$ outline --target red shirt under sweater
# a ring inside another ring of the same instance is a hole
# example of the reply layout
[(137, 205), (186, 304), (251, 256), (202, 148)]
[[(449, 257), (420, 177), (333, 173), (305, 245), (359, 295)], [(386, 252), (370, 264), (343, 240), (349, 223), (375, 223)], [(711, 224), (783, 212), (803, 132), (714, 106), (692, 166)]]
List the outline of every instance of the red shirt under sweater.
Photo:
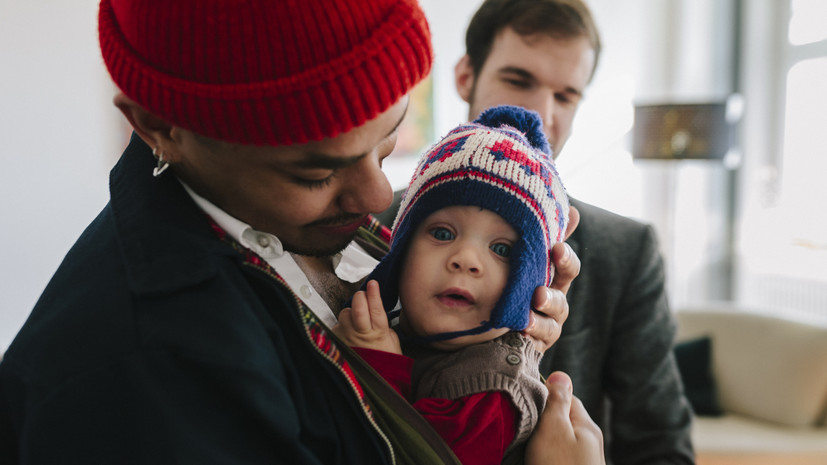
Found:
[[(517, 412), (505, 393), (497, 391), (488, 391), (453, 400), (437, 398), (422, 398), (413, 403), (414, 408), (423, 415), (450, 446), (462, 463), (470, 465), (500, 464), (507, 448), (515, 438)], [(410, 401), (412, 358), (387, 352), (361, 348), (354, 348), (378, 373), (406, 399)]]

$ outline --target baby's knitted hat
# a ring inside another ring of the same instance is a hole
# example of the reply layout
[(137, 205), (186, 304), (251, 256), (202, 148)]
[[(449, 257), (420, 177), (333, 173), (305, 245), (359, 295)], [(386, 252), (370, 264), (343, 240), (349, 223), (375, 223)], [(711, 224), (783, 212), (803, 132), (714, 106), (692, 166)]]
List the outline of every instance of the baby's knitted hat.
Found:
[(313, 0), (285, 1), (263, 0), (101, 0), (99, 15), (99, 37), (103, 59), (116, 85), (123, 93), (153, 114), (173, 124), (211, 138), (248, 145), (290, 145), (330, 137), (346, 132), (378, 116), (411, 90), (430, 70), (432, 59), (430, 35), (425, 16), (416, 0)]
[(390, 250), (368, 279), (375, 279), (379, 282), (382, 299), (386, 309), (393, 309), (398, 301), (400, 269), (411, 236), (419, 224), (435, 211), (450, 206), (477, 206), (495, 212), (508, 222), (520, 236), (509, 256), (509, 280), (488, 321), (481, 321), (479, 327), (435, 336), (429, 340), (443, 340), (505, 327), (520, 331), (527, 328), (533, 293), (537, 286), (550, 284), (553, 277), (553, 263), (550, 256), (552, 245), (563, 240), (568, 222), (569, 201), (552, 160), (549, 145), (542, 131), (542, 121), (537, 113), (513, 106), (501, 106), (486, 110), (475, 121), (456, 128), (424, 154), (403, 197), (394, 224)]

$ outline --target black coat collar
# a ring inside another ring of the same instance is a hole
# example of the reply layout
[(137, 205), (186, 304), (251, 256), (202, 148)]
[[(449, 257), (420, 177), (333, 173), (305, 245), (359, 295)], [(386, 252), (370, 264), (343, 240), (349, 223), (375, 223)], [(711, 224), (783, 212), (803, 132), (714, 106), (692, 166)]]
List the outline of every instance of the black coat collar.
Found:
[(116, 230), (124, 257), (130, 289), (137, 294), (162, 294), (200, 283), (214, 276), (217, 271), (210, 257), (217, 253), (237, 256), (232, 248), (217, 239), (215, 232), (211, 228), (207, 217), (192, 200), (170, 170), (159, 177), (153, 177), (152, 170), (156, 163), (150, 148), (134, 133), (128, 146), (110, 174), (110, 186), (111, 204)]

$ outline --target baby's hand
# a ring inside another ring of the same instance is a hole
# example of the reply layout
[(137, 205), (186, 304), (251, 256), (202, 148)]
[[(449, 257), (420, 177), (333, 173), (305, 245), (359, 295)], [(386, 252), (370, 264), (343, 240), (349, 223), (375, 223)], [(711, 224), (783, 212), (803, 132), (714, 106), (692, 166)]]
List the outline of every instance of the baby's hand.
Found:
[(398, 336), (394, 330), (389, 327), (387, 316), (382, 303), (378, 283), (374, 280), (367, 282), (366, 291), (358, 291), (354, 296), (351, 307), (344, 308), (339, 315), (339, 323), (332, 328), (333, 332), (349, 346), (379, 350), (402, 355), (401, 348)]

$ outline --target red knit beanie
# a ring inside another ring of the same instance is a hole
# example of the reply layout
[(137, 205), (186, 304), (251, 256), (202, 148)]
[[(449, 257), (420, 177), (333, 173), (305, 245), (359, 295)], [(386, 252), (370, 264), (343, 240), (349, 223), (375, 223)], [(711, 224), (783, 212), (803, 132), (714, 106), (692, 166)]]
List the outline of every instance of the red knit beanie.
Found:
[(103, 58), (115, 83), (128, 97), (170, 123), (211, 138), (249, 145), (288, 145), (335, 136), (363, 124), (389, 108), (430, 72), (432, 55), (428, 25), (417, 0), (101, 0), (99, 16), (99, 33)]

